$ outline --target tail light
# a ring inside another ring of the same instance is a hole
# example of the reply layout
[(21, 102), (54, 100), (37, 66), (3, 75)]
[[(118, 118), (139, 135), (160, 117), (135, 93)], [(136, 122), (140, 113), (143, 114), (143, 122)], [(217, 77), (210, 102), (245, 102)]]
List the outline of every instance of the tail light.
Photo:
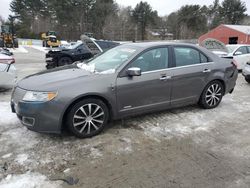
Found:
[(0, 63), (6, 64), (10, 64), (8, 65), (13, 64), (15, 63), (15, 59), (0, 59)]

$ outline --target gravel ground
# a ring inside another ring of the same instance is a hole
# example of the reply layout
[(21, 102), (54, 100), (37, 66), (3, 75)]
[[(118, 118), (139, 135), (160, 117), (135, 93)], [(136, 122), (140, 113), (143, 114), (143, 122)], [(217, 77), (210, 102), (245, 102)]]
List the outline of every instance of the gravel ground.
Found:
[[(246, 83), (240, 74), (234, 93), (224, 97), (220, 106), (212, 110), (203, 110), (196, 105), (137, 117), (111, 123), (107, 129), (100, 135), (90, 139), (78, 139), (69, 135), (54, 135), (40, 134), (29, 131), (19, 123), (15, 115), (11, 113), (9, 105), (10, 91), (0, 92), (0, 187), (30, 188), (63, 187), (67, 188), (74, 187), (78, 188), (87, 187), (160, 187), (187, 188), (194, 187), (213, 188), (217, 187), (234, 188), (250, 187), (250, 112), (250, 85)], [(44, 52), (31, 48), (25, 48), (29, 53), (15, 53), (19, 78), (44, 69)], [(65, 182), (73, 179), (76, 184), (72, 186)]]

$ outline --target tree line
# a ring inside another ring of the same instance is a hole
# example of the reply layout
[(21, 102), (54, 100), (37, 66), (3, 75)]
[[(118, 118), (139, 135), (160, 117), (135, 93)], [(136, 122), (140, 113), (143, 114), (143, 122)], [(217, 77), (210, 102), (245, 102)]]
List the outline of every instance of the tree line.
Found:
[(93, 37), (99, 39), (128, 41), (137, 40), (151, 40), (151, 33), (157, 33), (160, 39), (164, 40), (168, 38), (170, 32), (173, 39), (193, 39), (221, 24), (250, 24), (248, 15), (246, 15), (247, 8), (244, 2), (240, 0), (223, 0), (220, 4), (219, 0), (215, 0), (210, 6), (190, 5), (184, 5), (178, 10), (166, 16), (159, 16), (157, 11), (152, 9), (151, 5), (146, 2), (139, 2), (134, 8), (130, 7), (124, 7), (120, 6), (113, 0), (24, 0), (11, 0), (10, 9), (17, 17), (15, 24), (15, 29), (18, 37), (29, 38), (39, 38), (41, 32), (45, 32), (49, 30), (53, 30), (57, 32), (61, 39), (70, 40), (75, 40), (79, 39), (81, 34), (86, 33), (93, 34)]

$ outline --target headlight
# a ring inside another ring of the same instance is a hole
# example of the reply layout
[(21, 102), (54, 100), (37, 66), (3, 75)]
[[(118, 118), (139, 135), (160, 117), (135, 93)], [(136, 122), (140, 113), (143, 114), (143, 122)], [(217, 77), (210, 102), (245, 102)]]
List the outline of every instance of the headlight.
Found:
[(57, 96), (57, 92), (39, 92), (27, 91), (23, 98), (23, 101), (36, 102), (45, 102), (50, 101), (56, 97)]

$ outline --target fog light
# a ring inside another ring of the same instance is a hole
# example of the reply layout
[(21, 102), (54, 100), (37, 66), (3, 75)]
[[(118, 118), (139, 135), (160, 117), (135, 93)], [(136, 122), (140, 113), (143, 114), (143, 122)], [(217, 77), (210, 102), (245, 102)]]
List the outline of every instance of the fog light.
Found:
[(35, 119), (31, 117), (22, 117), (22, 123), (27, 126), (34, 126), (35, 122)]

